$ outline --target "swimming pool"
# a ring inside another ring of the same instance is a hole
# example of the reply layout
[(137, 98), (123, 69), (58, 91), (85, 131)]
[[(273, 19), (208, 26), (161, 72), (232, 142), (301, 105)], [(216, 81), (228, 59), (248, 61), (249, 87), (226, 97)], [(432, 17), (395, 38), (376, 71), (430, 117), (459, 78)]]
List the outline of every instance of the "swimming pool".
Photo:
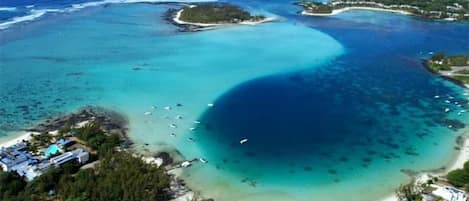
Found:
[(45, 152), (45, 157), (49, 158), (51, 156), (55, 154), (59, 153), (59, 151), (60, 151), (58, 146), (55, 144), (53, 144), (49, 146)]

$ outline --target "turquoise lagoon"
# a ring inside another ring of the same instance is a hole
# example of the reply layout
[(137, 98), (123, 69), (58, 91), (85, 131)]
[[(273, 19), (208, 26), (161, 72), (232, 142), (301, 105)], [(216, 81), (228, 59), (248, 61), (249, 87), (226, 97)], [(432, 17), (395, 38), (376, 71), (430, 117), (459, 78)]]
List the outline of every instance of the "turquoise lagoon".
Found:
[[(13, 27), (0, 33), (0, 103), (0, 135), (10, 135), (47, 117), (73, 111), (85, 105), (96, 105), (110, 108), (125, 114), (129, 120), (130, 136), (142, 151), (177, 150), (187, 159), (203, 157), (209, 160), (208, 164), (196, 164), (182, 173), (189, 185), (206, 196), (221, 200), (376, 200), (389, 194), (400, 184), (408, 180), (402, 169), (421, 170), (439, 168), (452, 160), (454, 139), (465, 131), (448, 129), (446, 118), (467, 123), (467, 116), (441, 112), (447, 107), (457, 108), (434, 99), (433, 95), (440, 95), (446, 99), (450, 96), (462, 103), (468, 103), (461, 88), (428, 73), (422, 68), (419, 58), (425, 57), (426, 52), (442, 46), (453, 52), (468, 52), (463, 34), (468, 25), (436, 25), (404, 17), (372, 12), (349, 13), (339, 17), (319, 19), (296, 16), (292, 10), (272, 8), (274, 14), (286, 17), (286, 21), (253, 26), (239, 26), (194, 33), (178, 33), (174, 26), (165, 22), (161, 16), (171, 5), (130, 4), (91, 8), (79, 12), (54, 16), (27, 25)], [(414, 24), (444, 31), (440, 26), (454, 31), (452, 40), (439, 33), (434, 37), (417, 32), (408, 37)], [(243, 136), (251, 140), (242, 148), (238, 142)], [(410, 27), (402, 26), (395, 31), (394, 22), (405, 22)], [(411, 41), (423, 47), (417, 50), (405, 44)], [(358, 20), (367, 15), (377, 16), (373, 21)], [(447, 47), (442, 44), (459, 40), (463, 42)], [(423, 34), (427, 42), (418, 40)], [(212, 102), (216, 107), (206, 107)], [(173, 122), (178, 128), (169, 127)], [(390, 24), (378, 24), (376, 20)]]

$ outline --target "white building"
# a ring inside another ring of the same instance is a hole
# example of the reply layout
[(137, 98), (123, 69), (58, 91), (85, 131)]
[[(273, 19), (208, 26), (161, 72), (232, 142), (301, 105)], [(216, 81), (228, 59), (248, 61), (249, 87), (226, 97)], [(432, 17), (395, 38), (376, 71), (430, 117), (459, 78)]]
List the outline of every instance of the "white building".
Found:
[(442, 198), (446, 201), (467, 201), (468, 199), (468, 197), (466, 193), (465, 192), (455, 188), (447, 186), (440, 186), (432, 184), (431, 187), (437, 188), (431, 193)]

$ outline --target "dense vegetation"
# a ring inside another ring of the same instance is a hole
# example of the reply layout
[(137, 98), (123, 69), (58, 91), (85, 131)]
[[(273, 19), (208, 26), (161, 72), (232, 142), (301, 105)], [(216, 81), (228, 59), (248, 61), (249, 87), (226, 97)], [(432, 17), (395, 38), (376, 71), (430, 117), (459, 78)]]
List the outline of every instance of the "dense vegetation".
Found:
[(82, 127), (75, 130), (74, 130), (76, 133), (76, 137), (85, 142), (87, 146), (91, 147), (92, 149), (97, 150), (99, 154), (100, 153), (104, 154), (114, 149), (114, 147), (118, 146), (120, 142), (120, 138), (119, 135), (115, 134), (108, 134), (103, 131), (98, 124), (91, 123)]
[(465, 187), (463, 188), (467, 191), (469, 191), (469, 161), (467, 161), (466, 163), (465, 161), (464, 167), (461, 169), (454, 170), (448, 173), (446, 177), (448, 181), (448, 182), (457, 187)]
[(120, 142), (119, 136), (106, 134), (97, 124), (90, 124), (77, 130), (75, 135), (89, 146), (98, 151), (99, 161), (94, 167), (84, 169), (80, 169), (81, 165), (77, 163), (67, 163), (58, 168), (52, 168), (47, 172), (30, 182), (24, 182), (26, 181), (15, 173), (10, 173), (0, 172), (0, 200), (5, 201), (111, 201), (161, 201), (170, 200), (167, 191), (169, 187), (169, 177), (164, 170), (153, 165), (148, 164), (126, 152), (119, 152), (114, 149)]
[[(466, 68), (469, 67), (469, 55), (463, 55), (447, 56), (443, 53), (439, 53), (432, 56), (427, 65), (431, 70), (435, 72), (444, 71), (452, 72), (452, 74), (447, 76), (461, 83), (468, 84), (469, 84), (469, 69)], [(465, 68), (460, 68), (462, 67), (467, 67)]]
[[(331, 2), (336, 3), (335, 5), (331, 4), (319, 5), (322, 3), (306, 2), (300, 3), (300, 5), (304, 6), (307, 11), (312, 12), (318, 11), (318, 13), (322, 13), (328, 10), (338, 9), (351, 6), (357, 6), (378, 7), (372, 3), (377, 3), (382, 4), (386, 6), (398, 6), (391, 9), (404, 10), (419, 16), (442, 19), (443, 18), (452, 17), (461, 20), (469, 20), (469, 16), (463, 16), (469, 13), (469, 6), (466, 0), (434, 0), (430, 1), (414, 0), (343, 0), (345, 1), (336, 0)], [(356, 2), (360, 2), (359, 4)]]
[(297, 4), (306, 8), (305, 9), (309, 12), (323, 14), (332, 13), (333, 9), (333, 7), (327, 4), (326, 4), (319, 2), (301, 2)]
[(243, 21), (252, 20), (256, 21), (265, 18), (262, 16), (253, 16), (248, 12), (236, 6), (224, 4), (203, 4), (205, 5), (200, 5), (186, 8), (181, 12), (180, 19), (187, 22), (202, 23), (237, 23)]

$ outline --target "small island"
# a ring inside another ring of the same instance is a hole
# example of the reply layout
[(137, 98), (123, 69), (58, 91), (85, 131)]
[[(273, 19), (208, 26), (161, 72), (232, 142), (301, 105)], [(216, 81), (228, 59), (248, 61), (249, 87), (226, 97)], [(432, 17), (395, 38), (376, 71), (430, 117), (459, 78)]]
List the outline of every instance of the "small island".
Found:
[(333, 0), (327, 3), (307, 1), (298, 2), (295, 4), (301, 6), (305, 9), (300, 13), (304, 15), (325, 16), (334, 15), (348, 10), (357, 9), (362, 9), (384, 11), (393, 12), (421, 17), (429, 19), (441, 19), (453, 21), (469, 21), (469, 4), (464, 0), (446, 0), (430, 1), (408, 0), (400, 0), (396, 1), (390, 0), (349, 0), (345, 1), (341, 0)]
[(174, 24), (181, 27), (186, 31), (198, 31), (212, 28), (216, 26), (225, 25), (233, 25), (237, 24), (252, 25), (268, 22), (273, 20), (273, 18), (267, 18), (262, 15), (253, 15), (250, 13), (237, 6), (227, 4), (213, 3), (208, 4), (190, 5), (180, 10), (171, 10), (171, 17)]
[(439, 53), (432, 56), (426, 63), (427, 68), (433, 72), (438, 74), (450, 80), (469, 88), (469, 55), (461, 55), (447, 56), (443, 53)]

